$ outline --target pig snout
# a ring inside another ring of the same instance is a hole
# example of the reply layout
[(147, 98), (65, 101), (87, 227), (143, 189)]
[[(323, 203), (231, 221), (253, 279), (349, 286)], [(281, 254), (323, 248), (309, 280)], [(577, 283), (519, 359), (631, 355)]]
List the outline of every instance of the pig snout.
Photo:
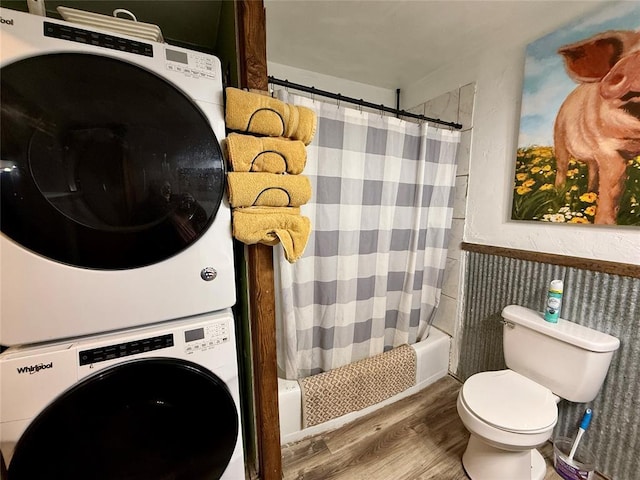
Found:
[(621, 99), (626, 100), (630, 100), (634, 97), (640, 97), (640, 50), (619, 60), (602, 80), (600, 86), (600, 94), (606, 100)]

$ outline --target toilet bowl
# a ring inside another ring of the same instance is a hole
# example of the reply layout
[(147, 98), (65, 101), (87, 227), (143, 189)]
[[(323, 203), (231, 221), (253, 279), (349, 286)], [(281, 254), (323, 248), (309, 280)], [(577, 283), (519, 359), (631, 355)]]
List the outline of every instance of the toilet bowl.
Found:
[(543, 480), (546, 473), (546, 461), (536, 449), (550, 438), (558, 418), (557, 403), (562, 399), (575, 402), (587, 403), (593, 400), (602, 386), (612, 358), (620, 343), (615, 337), (563, 319), (554, 324), (545, 321), (541, 313), (521, 306), (511, 305), (502, 310), (504, 356), (507, 369), (477, 373), (464, 382), (457, 399), (458, 414), (470, 434), (469, 442), (462, 458), (463, 467), (471, 480)]
[(463, 465), (468, 475), (473, 479), (511, 480), (528, 479), (542, 480), (546, 472), (546, 465), (542, 456), (535, 448), (541, 445), (549, 439), (557, 420), (557, 397), (550, 390), (511, 370), (502, 370), (478, 373), (467, 380), (461, 389), (457, 401), (457, 408), (460, 418), (471, 435), (469, 443), (463, 457)]

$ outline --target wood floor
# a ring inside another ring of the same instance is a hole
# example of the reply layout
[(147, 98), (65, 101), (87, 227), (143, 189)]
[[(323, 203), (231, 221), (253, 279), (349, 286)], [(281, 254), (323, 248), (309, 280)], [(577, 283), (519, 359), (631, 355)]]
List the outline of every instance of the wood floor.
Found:
[[(469, 435), (459, 418), (456, 409), (456, 398), (461, 385), (455, 378), (447, 376), (421, 392), (406, 398), (335, 430), (283, 446), (283, 480), (464, 480), (468, 479), (462, 467), (461, 460)], [(552, 447), (550, 442), (540, 449), (548, 464), (546, 480), (562, 480), (552, 467)]]

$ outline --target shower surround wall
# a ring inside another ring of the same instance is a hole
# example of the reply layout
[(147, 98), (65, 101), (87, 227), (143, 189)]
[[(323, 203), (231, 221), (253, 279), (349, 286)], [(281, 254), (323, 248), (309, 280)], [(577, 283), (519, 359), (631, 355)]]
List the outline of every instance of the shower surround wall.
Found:
[(473, 125), (473, 114), (475, 94), (475, 83), (471, 83), (443, 94), (409, 109), (409, 112), (448, 121), (454, 121), (462, 125), (461, 135), (457, 153), (457, 167), (455, 186), (452, 224), (450, 233), (444, 277), (440, 301), (433, 325), (445, 332), (450, 336), (454, 336), (455, 324), (459, 310), (460, 273), (462, 265), (460, 245), (463, 240), (463, 233), (466, 214), (467, 194)]
[(640, 409), (640, 279), (474, 252), (463, 252), (466, 260), (464, 317), (458, 333), (459, 350), (460, 354), (454, 374), (464, 381), (476, 372), (506, 368), (503, 358), (501, 311), (507, 305), (516, 303), (542, 312), (550, 279), (564, 279), (564, 292), (562, 317), (615, 336), (620, 339), (621, 347), (615, 354), (603, 387), (594, 401), (587, 404), (579, 404), (562, 401), (559, 405), (559, 418), (553, 436), (574, 436), (587, 405), (594, 413), (592, 424), (581, 440), (595, 453), (597, 470), (613, 478), (624, 480), (638, 478), (637, 456), (640, 451), (640, 418), (637, 414)]

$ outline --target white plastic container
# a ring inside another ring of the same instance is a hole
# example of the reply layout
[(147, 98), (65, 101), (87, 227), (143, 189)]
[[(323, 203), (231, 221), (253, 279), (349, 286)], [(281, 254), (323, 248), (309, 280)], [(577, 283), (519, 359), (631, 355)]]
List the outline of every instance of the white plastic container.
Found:
[(569, 454), (573, 444), (573, 440), (565, 437), (557, 437), (554, 442), (554, 466), (558, 474), (565, 480), (590, 480), (594, 478), (595, 464), (595, 455), (581, 443), (578, 447), (573, 459), (569, 459)]

